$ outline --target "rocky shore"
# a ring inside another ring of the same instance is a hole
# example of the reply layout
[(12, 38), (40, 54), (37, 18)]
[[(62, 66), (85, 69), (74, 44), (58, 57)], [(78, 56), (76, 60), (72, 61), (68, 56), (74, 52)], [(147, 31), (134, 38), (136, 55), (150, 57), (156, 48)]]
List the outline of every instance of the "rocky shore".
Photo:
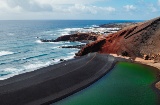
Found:
[[(105, 43), (99, 46), (94, 46), (99, 48), (100, 49), (96, 52), (104, 53), (120, 55), (123, 57), (124, 56), (129, 58), (127, 59), (130, 59), (136, 62), (137, 62), (155, 67), (159, 69), (160, 69), (160, 46), (159, 48), (160, 40), (160, 17), (154, 19), (140, 23), (139, 23), (125, 27), (121, 30), (116, 33), (111, 34), (105, 37)], [(96, 42), (93, 43), (86, 46), (76, 55), (81, 56), (82, 56), (90, 52), (92, 52), (92, 47), (90, 50), (90, 45), (96, 44)], [(159, 90), (160, 88), (160, 82), (159, 82), (155, 85)]]
[[(154, 62), (159, 62), (160, 60), (160, 46), (159, 48), (160, 40), (160, 36), (159, 32), (160, 28), (160, 18), (156, 18), (145, 22), (139, 23), (132, 25), (126, 27), (116, 33), (110, 34), (109, 35), (105, 37), (105, 42), (102, 46), (101, 44), (101, 50), (100, 48), (99, 52), (104, 53), (112, 53), (120, 55), (128, 56), (133, 58), (134, 60), (136, 57), (140, 57), (143, 58), (144, 56), (149, 57), (146, 59), (150, 59), (156, 61)], [(81, 56), (83, 55), (83, 51), (86, 52), (86, 50), (84, 49), (83, 49), (79, 52), (82, 52), (78, 55)], [(87, 50), (87, 46), (86, 48)], [(88, 46), (89, 48), (89, 45)], [(89, 54), (89, 51), (88, 52)]]
[(104, 24), (100, 25), (100, 27), (107, 28), (119, 28), (121, 30), (128, 26), (135, 25), (139, 23), (133, 22), (129, 23), (118, 23), (108, 24)]
[[(56, 39), (41, 39), (42, 42), (47, 42), (70, 41), (86, 41), (84, 42), (92, 41), (86, 45), (66, 46), (62, 46), (62, 48), (80, 48), (80, 51), (75, 56), (82, 56), (59, 64), (53, 65), (31, 72), (16, 76), (6, 80), (0, 82), (0, 103), (3, 105), (15, 105), (19, 104), (24, 105), (24, 104), (31, 105), (47, 105), (53, 102), (55, 102), (68, 96), (90, 85), (105, 75), (108, 71), (112, 69), (116, 63), (120, 61), (135, 62), (138, 57), (142, 59), (143, 57), (147, 60), (151, 60), (155, 62), (160, 62), (159, 58), (160, 50), (159, 46), (160, 40), (160, 36), (159, 32), (160, 28), (160, 17), (152, 20), (141, 23), (137, 23), (131, 24), (128, 23), (122, 26), (114, 24), (107, 25), (103, 25), (100, 27), (115, 27), (122, 28), (115, 33), (111, 33), (108, 35), (102, 35), (95, 33), (78, 33), (70, 35), (61, 36)], [(160, 90), (160, 82), (159, 82), (154, 85)], [(114, 56), (107, 54), (115, 54)], [(65, 61), (62, 58), (61, 61)], [(142, 63), (141, 59), (139, 62)], [(97, 52), (99, 53), (92, 53)]]
[[(60, 48), (76, 48), (81, 49), (77, 54), (76, 52), (76, 56), (81, 56), (89, 53), (90, 52), (97, 52), (101, 50), (101, 46), (105, 43), (106, 39), (105, 41), (106, 32), (108, 34), (106, 35), (117, 32), (118, 31), (123, 29), (124, 27), (137, 24), (138, 23), (114, 23), (112, 24), (104, 24), (97, 27), (93, 27), (93, 29), (90, 29), (89, 27), (90, 32), (85, 32), (79, 33), (79, 31), (78, 31), (74, 34), (69, 35), (65, 35), (61, 36), (56, 39), (40, 39), (41, 42), (55, 42), (64, 41), (68, 41), (72, 42), (77, 41), (84, 43), (86, 43), (86, 45), (82, 44), (81, 45), (69, 46), (63, 46)], [(87, 30), (89, 29), (85, 29), (83, 30)], [(97, 32), (94, 31), (96, 30)]]
[[(76, 52), (76, 56), (81, 56), (85, 55), (89, 53), (95, 52), (111, 54), (115, 54), (127, 57), (132, 60), (141, 63), (156, 67), (156, 68), (160, 69), (160, 46), (159, 48), (160, 40), (160, 33), (159, 35), (160, 27), (160, 17), (154, 19), (147, 21), (139, 23), (127, 23), (109, 24), (105, 24), (98, 26), (101, 28), (115, 28), (116, 32), (112, 33), (112, 32), (107, 35), (101, 34), (102, 35), (93, 32), (89, 33), (79, 33), (71, 35), (68, 35), (62, 36), (54, 40), (40, 40), (44, 42), (57, 41), (81, 41), (86, 40), (86, 41), (90, 40), (94, 42), (88, 43), (84, 46), (79, 47), (82, 49), (77, 53)], [(75, 46), (70, 46), (66, 47), (63, 48), (75, 48), (77, 47)], [(160, 87), (160, 82), (156, 84), (156, 87)]]

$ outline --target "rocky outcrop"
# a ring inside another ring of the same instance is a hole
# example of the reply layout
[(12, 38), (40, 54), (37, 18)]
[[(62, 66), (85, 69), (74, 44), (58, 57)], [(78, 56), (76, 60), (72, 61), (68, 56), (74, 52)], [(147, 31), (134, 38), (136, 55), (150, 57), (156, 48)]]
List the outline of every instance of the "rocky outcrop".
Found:
[[(102, 53), (114, 53), (120, 55), (129, 56), (134, 58), (135, 57), (143, 57), (144, 55), (148, 55), (149, 57), (150, 58), (155, 60), (160, 61), (159, 57), (160, 51), (160, 46), (159, 48), (160, 42), (160, 17), (141, 23), (140, 23), (133, 25), (127, 27), (122, 30), (117, 32), (117, 33), (110, 34), (110, 35), (106, 37), (105, 42), (104, 44), (101, 44), (97, 46), (100, 49), (96, 50)], [(91, 47), (88, 46), (88, 51), (92, 51)], [(83, 48), (81, 52), (82, 54), (83, 52)], [(87, 53), (85, 49), (85, 54)], [(87, 45), (85, 48), (87, 49)], [(95, 44), (96, 46), (96, 41)], [(93, 44), (94, 46), (94, 43)]]
[(160, 53), (160, 46), (159, 48), (160, 40), (160, 18), (157, 18), (152, 20), (137, 24), (133, 26), (128, 27), (114, 34), (112, 34), (107, 37), (106, 38), (106, 42), (104, 46), (102, 46), (102, 51), (100, 52), (107, 53), (115, 53), (121, 55), (124, 51), (128, 53), (128, 56), (137, 57), (143, 57), (143, 55), (154, 55)]
[(92, 43), (88, 44), (84, 47), (77, 53), (76, 52), (76, 56), (82, 56), (87, 54), (91, 52), (97, 52), (101, 50), (101, 46), (107, 41), (104, 39), (100, 39), (102, 40), (98, 40)]
[(105, 24), (99, 25), (99, 27), (106, 28), (118, 28), (122, 29), (128, 26), (134, 25), (138, 23), (132, 22), (128, 22), (130, 23), (115, 23), (111, 24), (113, 23), (109, 24)]
[(93, 34), (85, 33), (76, 33), (78, 34), (67, 35), (61, 36), (54, 40), (52, 38), (51, 40), (41, 39), (42, 42), (52, 42), (65, 41), (78, 41), (89, 40), (93, 41), (97, 40), (97, 38), (98, 36)]
[(69, 46), (63, 46), (60, 48), (76, 48), (80, 49), (84, 47), (86, 45), (83, 44), (81, 45)]

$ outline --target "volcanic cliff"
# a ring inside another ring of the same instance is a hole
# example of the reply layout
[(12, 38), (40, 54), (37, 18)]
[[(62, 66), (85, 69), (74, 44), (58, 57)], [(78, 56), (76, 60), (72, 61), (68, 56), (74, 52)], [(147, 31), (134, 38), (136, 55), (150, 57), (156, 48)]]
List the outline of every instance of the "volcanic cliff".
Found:
[(111, 34), (106, 37), (105, 38), (105, 42), (103, 38), (103, 40), (96, 41), (93, 43), (89, 44), (79, 51), (77, 55), (80, 56), (84, 55), (90, 52), (94, 52), (94, 50), (92, 49), (96, 48), (96, 52), (97, 51), (101, 53), (112, 53), (125, 56), (129, 56), (133, 58), (138, 57), (148, 56), (148, 58), (153, 59), (157, 61), (160, 61), (159, 59), (160, 57), (160, 46), (159, 48), (160, 42), (160, 17), (147, 21), (133, 25), (127, 27), (120, 31), (119, 31), (116, 33)]

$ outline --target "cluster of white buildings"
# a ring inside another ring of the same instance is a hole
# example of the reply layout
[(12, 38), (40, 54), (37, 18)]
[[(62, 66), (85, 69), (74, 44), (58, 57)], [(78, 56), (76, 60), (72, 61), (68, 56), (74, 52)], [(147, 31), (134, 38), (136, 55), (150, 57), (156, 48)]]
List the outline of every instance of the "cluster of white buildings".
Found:
[(93, 33), (101, 35), (104, 34), (102, 35), (107, 35), (111, 33), (114, 33), (122, 29), (120, 28), (104, 28), (100, 27), (96, 26), (98, 27), (89, 27), (81, 28), (76, 30), (70, 31), (70, 34), (81, 33)]

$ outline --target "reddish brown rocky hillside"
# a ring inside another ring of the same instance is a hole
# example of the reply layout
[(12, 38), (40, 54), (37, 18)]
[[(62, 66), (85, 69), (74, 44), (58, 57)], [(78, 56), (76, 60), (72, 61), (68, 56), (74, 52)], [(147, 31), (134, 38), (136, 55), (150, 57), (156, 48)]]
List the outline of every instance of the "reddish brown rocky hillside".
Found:
[[(101, 44), (101, 46), (97, 46), (99, 50), (98, 51), (102, 53), (113, 53), (126, 56), (135, 57), (143, 57), (144, 55), (148, 55), (151, 59), (155, 59), (158, 60), (160, 52), (160, 17), (145, 22), (136, 24), (125, 28), (123, 30), (116, 32), (118, 33), (110, 34), (110, 35), (106, 37), (105, 43)], [(90, 45), (85, 46), (77, 55), (82, 56), (80, 55), (86, 54), (87, 51), (90, 52), (92, 48), (96, 48), (97, 43), (92, 43), (92, 46), (95, 46), (91, 48)], [(86, 53), (83, 53), (84, 52)]]

